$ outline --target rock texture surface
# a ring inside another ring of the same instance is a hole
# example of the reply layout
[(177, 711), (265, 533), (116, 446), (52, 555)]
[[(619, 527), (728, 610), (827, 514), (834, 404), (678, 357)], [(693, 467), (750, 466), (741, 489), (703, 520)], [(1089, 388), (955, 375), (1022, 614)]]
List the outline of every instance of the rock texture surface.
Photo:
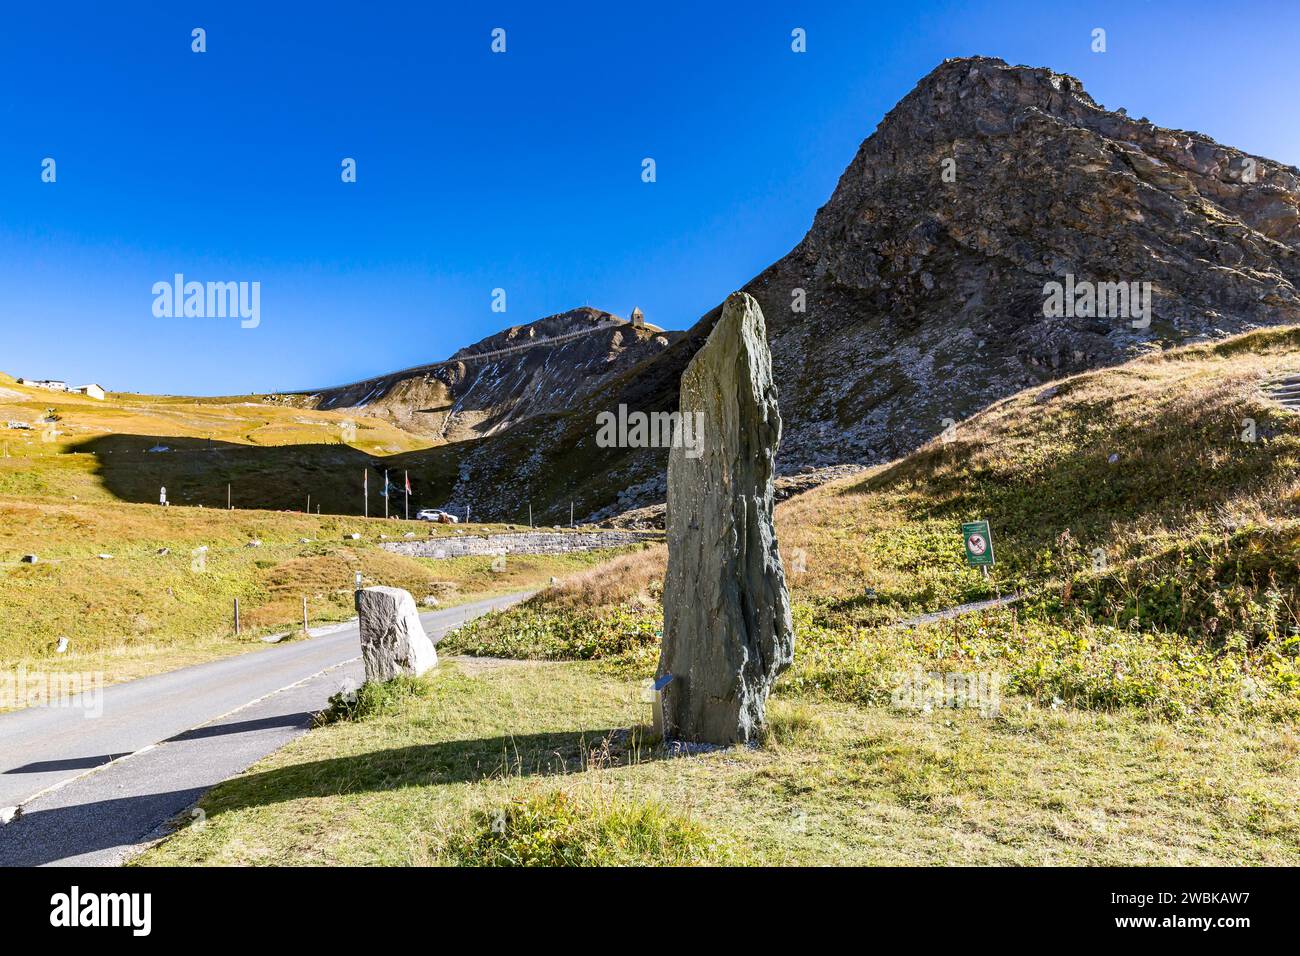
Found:
[[(793, 464), (874, 463), (900, 456), (1001, 397), (1066, 375), (1126, 361), (1149, 351), (1269, 325), (1300, 322), (1300, 170), (1213, 141), (1200, 133), (1162, 128), (1095, 103), (1076, 78), (1045, 69), (1010, 66), (997, 58), (969, 58), (943, 62), (894, 108), (861, 147), (799, 246), (747, 285), (768, 316), (787, 429), (783, 460)], [(1126, 317), (1049, 317), (1044, 314), (1044, 285), (1068, 275), (1091, 282), (1151, 282), (1153, 312), (1149, 327), (1136, 329)], [(796, 288), (806, 294), (806, 313), (790, 309)]]
[(726, 744), (753, 740), (763, 725), (766, 699), (778, 674), (792, 663), (794, 639), (787, 588), (772, 521), (775, 455), (781, 438), (781, 422), (762, 312), (752, 296), (737, 292), (727, 300), (720, 320), (681, 378), (680, 403), (682, 414), (703, 414), (703, 454), (694, 458), (681, 446), (670, 451), (668, 474), (668, 564), (664, 590), (665, 626), (658, 676), (673, 675), (663, 691), (665, 736), (699, 743)]
[(436, 649), (423, 628), (413, 596), (405, 590), (390, 587), (376, 586), (355, 591), (355, 603), (358, 614), (361, 648), (367, 681), (387, 681), (401, 674), (417, 676), (437, 665)]

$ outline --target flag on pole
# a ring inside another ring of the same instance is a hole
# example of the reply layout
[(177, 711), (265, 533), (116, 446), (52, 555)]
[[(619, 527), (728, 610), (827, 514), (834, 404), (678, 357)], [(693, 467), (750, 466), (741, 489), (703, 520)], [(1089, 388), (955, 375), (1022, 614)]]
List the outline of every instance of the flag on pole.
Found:
[(409, 479), (409, 472), (405, 472), (405, 492), (408, 496), (411, 492), (411, 487)]

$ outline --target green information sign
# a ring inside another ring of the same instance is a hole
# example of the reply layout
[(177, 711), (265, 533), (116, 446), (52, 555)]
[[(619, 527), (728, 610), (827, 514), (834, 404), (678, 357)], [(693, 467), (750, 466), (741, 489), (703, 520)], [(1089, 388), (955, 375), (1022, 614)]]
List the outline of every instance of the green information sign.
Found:
[(970, 566), (992, 566), (995, 562), (991, 531), (987, 520), (972, 521), (961, 524), (966, 560)]

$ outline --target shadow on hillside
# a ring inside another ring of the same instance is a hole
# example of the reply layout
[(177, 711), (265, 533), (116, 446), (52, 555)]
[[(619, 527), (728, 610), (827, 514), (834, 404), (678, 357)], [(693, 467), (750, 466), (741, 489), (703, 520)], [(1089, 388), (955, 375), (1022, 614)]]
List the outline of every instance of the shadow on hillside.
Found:
[[(1236, 423), (1252, 411), (1230, 397), (1211, 400), (1213, 396), (1154, 411), (1148, 419), (1130, 420), (1110, 408), (1118, 400), (1102, 399), (1088, 403), (1087, 420), (1108, 423), (1104, 431), (1075, 433), (1052, 421), (974, 440), (959, 439), (950, 444), (933, 443), (834, 493), (841, 496), (896, 492), (917, 502), (913, 517), (947, 518), (956, 522), (982, 516), (1001, 517), (1004, 524), (1032, 531), (1036, 537), (1056, 536), (1064, 527), (1107, 524), (1218, 509), (1266, 488), (1287, 470), (1292, 445), (1272, 439), (1298, 433), (1294, 422), (1281, 418), (1261, 422), (1268, 435), (1258, 442), (1241, 440)], [(984, 455), (985, 448), (1001, 444), (1001, 457)], [(1022, 447), (1030, 450), (1019, 463), (1014, 457)]]
[[(454, 462), (442, 448), (382, 457), (337, 442), (275, 446), (248, 445), (201, 438), (127, 434), (102, 435), (69, 445), (65, 452), (95, 455), (97, 475), (109, 492), (122, 501), (158, 504), (161, 488), (166, 488), (168, 500), (174, 505), (226, 508), (228, 484), (231, 504), (237, 508), (304, 511), (309, 494), (313, 508), (329, 514), (360, 514), (363, 510), (363, 471), (369, 468), (370, 514), (383, 514), (382, 473), (388, 467), (395, 486), (400, 487), (402, 468), (411, 471), (411, 509), (441, 506), (452, 486)], [(402, 499), (396, 489), (394, 503)]]

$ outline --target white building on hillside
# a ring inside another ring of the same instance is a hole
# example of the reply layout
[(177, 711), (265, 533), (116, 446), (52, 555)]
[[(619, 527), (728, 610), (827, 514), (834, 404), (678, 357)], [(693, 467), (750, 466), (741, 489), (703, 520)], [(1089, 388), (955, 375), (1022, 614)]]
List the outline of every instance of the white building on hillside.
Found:
[(93, 383), (70, 388), (66, 382), (58, 380), (37, 380), (26, 378), (17, 378), (17, 384), (30, 387), (36, 387), (52, 391), (82, 394), (97, 400), (104, 401), (106, 396), (106, 391), (102, 386)]

